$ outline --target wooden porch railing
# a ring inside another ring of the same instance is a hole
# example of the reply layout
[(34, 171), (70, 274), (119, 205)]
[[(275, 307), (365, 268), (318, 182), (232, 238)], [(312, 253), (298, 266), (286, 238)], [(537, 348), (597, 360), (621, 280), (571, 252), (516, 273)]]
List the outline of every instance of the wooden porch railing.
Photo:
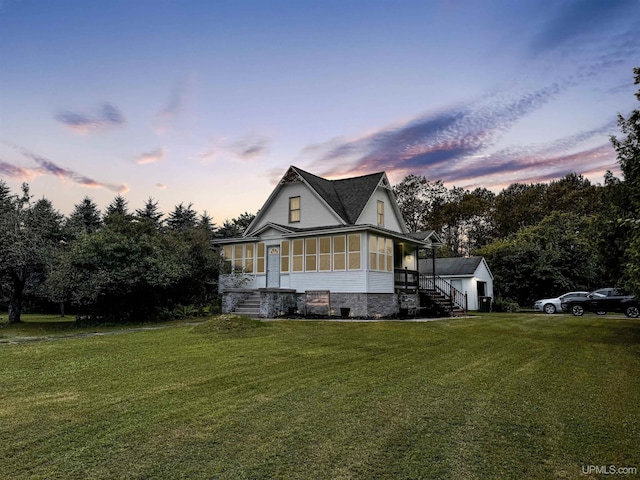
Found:
[(431, 273), (421, 274), (418, 271), (406, 269), (394, 269), (394, 283), (397, 290), (411, 291), (420, 290), (438, 292), (451, 302), (450, 308), (457, 307), (466, 312), (468, 309), (468, 302), (467, 295), (452, 286), (450, 282), (439, 276)]
[(394, 285), (396, 289), (403, 290), (417, 290), (419, 287), (419, 272), (414, 270), (402, 269), (394, 269)]

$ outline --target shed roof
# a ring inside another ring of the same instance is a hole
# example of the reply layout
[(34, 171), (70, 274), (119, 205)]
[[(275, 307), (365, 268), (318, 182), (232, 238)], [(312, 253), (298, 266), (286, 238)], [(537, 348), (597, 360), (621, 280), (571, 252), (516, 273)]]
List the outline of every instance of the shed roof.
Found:
[[(476, 256), (472, 257), (435, 258), (435, 266), (436, 274), (442, 276), (468, 276), (473, 275), (480, 264), (483, 260), (483, 256)], [(419, 262), (419, 269), (421, 273), (433, 273), (433, 263), (431, 259), (421, 259)]]

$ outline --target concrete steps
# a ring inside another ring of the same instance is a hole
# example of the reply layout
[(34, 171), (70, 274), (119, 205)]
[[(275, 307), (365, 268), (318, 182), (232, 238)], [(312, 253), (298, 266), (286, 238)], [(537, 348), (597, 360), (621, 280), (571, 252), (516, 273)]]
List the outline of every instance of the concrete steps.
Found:
[(250, 317), (256, 318), (260, 317), (260, 311), (261, 297), (259, 292), (254, 292), (249, 296), (242, 302), (237, 306), (234, 312), (240, 315), (244, 315)]

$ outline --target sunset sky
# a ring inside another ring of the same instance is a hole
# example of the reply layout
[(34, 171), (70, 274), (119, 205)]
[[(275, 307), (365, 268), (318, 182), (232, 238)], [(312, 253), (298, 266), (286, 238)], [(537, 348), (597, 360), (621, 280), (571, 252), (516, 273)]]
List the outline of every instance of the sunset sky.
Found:
[(245, 212), (256, 213), (290, 164), (330, 179), (386, 171), (393, 184), (411, 173), (465, 188), (485, 187), (497, 191), (511, 183), (548, 181), (576, 171), (599, 183), (606, 169), (620, 175), (608, 136), (618, 134), (617, 113), (626, 115), (637, 106), (632, 68), (640, 65), (640, 0), (440, 0), (0, 0), (0, 177), (16, 192), (25, 180), (36, 198), (46, 196), (65, 215), (87, 195), (103, 208), (120, 192), (128, 200), (130, 209), (140, 208), (152, 196), (165, 213), (182, 201), (200, 212), (207, 211), (218, 225)]

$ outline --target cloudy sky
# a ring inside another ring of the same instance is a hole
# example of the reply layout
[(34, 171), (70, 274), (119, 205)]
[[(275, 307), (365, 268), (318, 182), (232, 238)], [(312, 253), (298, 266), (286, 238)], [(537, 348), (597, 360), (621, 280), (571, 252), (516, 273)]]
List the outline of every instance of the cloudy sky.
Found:
[(166, 213), (181, 201), (213, 216), (216, 224), (247, 211), (255, 214), (290, 164), (331, 179), (386, 170), (393, 184), (411, 173), (465, 188), (481, 186), (498, 191), (511, 183), (547, 181), (576, 171), (599, 183), (605, 170), (619, 171), (608, 137), (619, 132), (615, 117), (637, 107), (632, 69), (640, 64), (640, 0), (154, 0), (0, 0), (0, 177), (16, 190), (27, 180), (35, 197), (47, 196), (62, 213), (67, 213), (88, 194), (102, 209), (120, 192), (135, 210), (152, 196)]

